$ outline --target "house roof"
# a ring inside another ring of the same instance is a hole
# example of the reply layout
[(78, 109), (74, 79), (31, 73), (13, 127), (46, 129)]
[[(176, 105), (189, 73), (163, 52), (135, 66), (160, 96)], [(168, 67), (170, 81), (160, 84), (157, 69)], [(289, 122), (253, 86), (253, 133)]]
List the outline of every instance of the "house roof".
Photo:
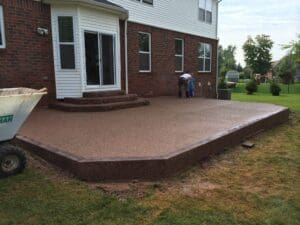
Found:
[(65, 1), (57, 0), (44, 0), (45, 3), (52, 4), (77, 4), (87, 6), (92, 6), (93, 8), (97, 7), (102, 9), (113, 13), (118, 14), (121, 19), (127, 19), (128, 17), (128, 11), (122, 7), (107, 0), (63, 0)]

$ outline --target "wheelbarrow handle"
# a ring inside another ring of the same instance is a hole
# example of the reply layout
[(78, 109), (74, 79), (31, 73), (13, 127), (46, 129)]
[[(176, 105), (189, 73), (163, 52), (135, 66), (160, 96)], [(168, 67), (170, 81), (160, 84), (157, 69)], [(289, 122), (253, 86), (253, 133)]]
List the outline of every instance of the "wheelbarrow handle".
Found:
[(47, 93), (47, 88), (43, 88), (38, 91), (38, 92), (43, 93)]

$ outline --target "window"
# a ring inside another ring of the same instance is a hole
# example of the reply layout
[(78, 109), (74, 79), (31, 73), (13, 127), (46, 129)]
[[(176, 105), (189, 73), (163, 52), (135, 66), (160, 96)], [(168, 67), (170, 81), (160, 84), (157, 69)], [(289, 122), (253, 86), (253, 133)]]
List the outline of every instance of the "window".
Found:
[(199, 0), (199, 20), (205, 22), (210, 23), (211, 25), (212, 21), (212, 7), (213, 3), (211, 2), (214, 0)]
[(140, 72), (151, 72), (151, 35), (148, 33), (139, 32), (139, 68)]
[(211, 70), (211, 45), (206, 43), (200, 43), (198, 50), (198, 56), (199, 72), (210, 72)]
[(146, 4), (153, 5), (153, 0), (136, 0), (136, 1), (145, 3)]
[(74, 42), (73, 21), (73, 17), (71, 16), (59, 16), (58, 18), (59, 38), (59, 45), (60, 59), (60, 63), (61, 69), (75, 69), (75, 51)]
[(181, 39), (175, 39), (175, 72), (183, 72), (184, 68), (184, 41)]
[(4, 22), (3, 9), (3, 8), (0, 4), (0, 48), (5, 48), (5, 35)]

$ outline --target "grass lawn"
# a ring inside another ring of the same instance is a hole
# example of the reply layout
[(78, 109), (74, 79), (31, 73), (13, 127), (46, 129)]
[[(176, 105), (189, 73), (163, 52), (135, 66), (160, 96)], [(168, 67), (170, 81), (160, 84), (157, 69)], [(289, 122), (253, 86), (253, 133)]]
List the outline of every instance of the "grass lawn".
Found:
[(289, 107), (292, 111), (300, 113), (300, 84), (294, 84), (290, 86), (290, 94), (288, 94), (288, 89), (287, 85), (281, 85), (282, 91), (280, 96), (272, 96), (269, 91), (269, 84), (262, 84), (258, 86), (258, 92), (253, 94), (254, 95), (247, 95), (245, 92), (245, 83), (239, 83), (235, 89), (233, 89), (233, 92), (232, 99), (238, 101), (262, 102), (264, 102), (271, 103), (284, 106)]
[(295, 94), (281, 97), (272, 97), (265, 93), (261, 93), (251, 96), (241, 93), (234, 93), (233, 98), (239, 100), (270, 102), (287, 106), (298, 112), (293, 114), (289, 122), (251, 139), (257, 146), (249, 151), (239, 146), (230, 149), (225, 153), (201, 164), (173, 178), (158, 182), (148, 183), (137, 182), (118, 184), (89, 184), (75, 180), (50, 166), (44, 162), (30, 157), (28, 169), (22, 174), (6, 179), (0, 180), (0, 225), (106, 225), (250, 225), (300, 225), (300, 126), (299, 95)]

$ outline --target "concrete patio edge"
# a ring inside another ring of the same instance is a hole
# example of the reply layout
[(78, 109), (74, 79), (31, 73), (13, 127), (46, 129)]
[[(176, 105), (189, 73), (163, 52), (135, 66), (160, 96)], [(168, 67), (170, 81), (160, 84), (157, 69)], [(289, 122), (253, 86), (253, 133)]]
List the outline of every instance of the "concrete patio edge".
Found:
[(90, 182), (102, 181), (139, 179), (142, 180), (152, 180), (164, 178), (183, 170), (196, 164), (208, 157), (215, 154), (223, 152), (227, 148), (238, 144), (245, 140), (245, 137), (249, 137), (283, 123), (288, 120), (290, 112), (287, 107), (265, 117), (261, 118), (230, 130), (201, 142), (188, 146), (169, 155), (159, 157), (116, 159), (118, 158), (108, 159), (90, 160), (73, 155), (64, 151), (36, 141), (23, 136), (16, 136), (16, 143), (25, 149), (39, 156), (49, 162), (61, 168), (70, 172), (80, 179)]

